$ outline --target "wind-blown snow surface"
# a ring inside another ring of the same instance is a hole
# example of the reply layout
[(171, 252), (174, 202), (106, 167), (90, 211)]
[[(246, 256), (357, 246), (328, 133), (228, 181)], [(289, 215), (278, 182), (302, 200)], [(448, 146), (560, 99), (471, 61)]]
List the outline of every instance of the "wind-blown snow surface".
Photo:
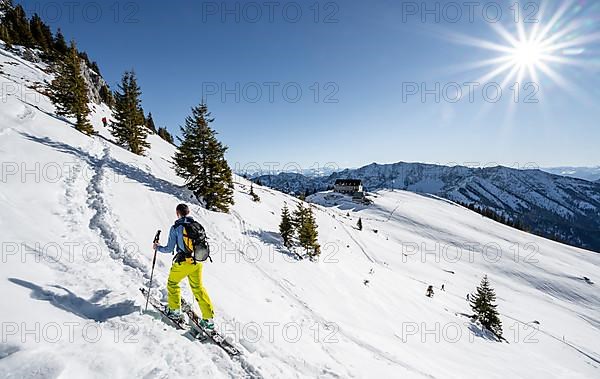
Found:
[[(205, 225), (212, 245), (214, 263), (205, 263), (204, 282), (216, 306), (218, 328), (229, 332), (243, 352), (241, 359), (231, 360), (218, 347), (190, 340), (159, 320), (155, 312), (139, 313), (145, 304), (137, 288), (148, 285), (152, 260), (151, 241), (157, 228), (165, 233), (173, 221), (175, 204), (191, 199), (168, 163), (175, 149), (155, 136), (150, 136), (152, 148), (146, 157), (137, 157), (114, 145), (99, 120), (110, 112), (97, 105), (92, 120), (99, 136), (87, 137), (74, 130), (70, 124), (53, 116), (54, 108), (43, 95), (25, 99), (26, 90), (5, 97), (0, 105), (0, 154), (2, 165), (0, 192), (0, 222), (3, 261), (0, 266), (1, 319), (0, 378), (159, 378), (212, 377), (431, 378), (563, 378), (598, 377), (600, 361), (600, 302), (598, 291), (600, 256), (508, 228), (445, 200), (399, 191), (378, 193), (371, 208), (361, 208), (328, 192), (313, 196), (322, 249), (320, 262), (297, 261), (282, 246), (277, 234), (280, 210), (286, 201), (293, 208), (298, 200), (265, 187), (254, 187), (262, 202), (254, 204), (249, 193), (249, 183), (236, 176), (235, 205), (229, 214), (210, 213), (192, 202), (192, 215)], [(507, 343), (494, 342), (464, 315), (470, 313), (465, 297), (487, 272), (496, 291)], [(2, 51), (0, 85), (49, 79), (33, 65)], [(171, 256), (161, 255), (154, 274), (154, 293), (164, 297)], [(428, 284), (435, 285), (435, 298), (423, 296)], [(353, 227), (361, 216), (364, 230)], [(192, 298), (184, 284), (184, 297)], [(454, 259), (461, 247), (462, 259)]]

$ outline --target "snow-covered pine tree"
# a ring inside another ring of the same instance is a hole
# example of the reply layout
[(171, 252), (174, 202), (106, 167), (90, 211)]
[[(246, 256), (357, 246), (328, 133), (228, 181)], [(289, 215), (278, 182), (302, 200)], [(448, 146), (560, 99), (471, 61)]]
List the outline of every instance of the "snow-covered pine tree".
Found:
[(87, 87), (84, 79), (81, 74), (80, 59), (74, 42), (72, 42), (63, 60), (59, 60), (55, 66), (56, 76), (49, 86), (49, 97), (57, 108), (57, 114), (63, 116), (71, 116), (76, 118), (76, 129), (88, 135), (92, 134), (94, 130), (92, 126), (87, 119), (90, 112), (88, 104), (87, 91)]
[(210, 116), (206, 104), (203, 103), (196, 107), (192, 108), (192, 114), (186, 118), (185, 123), (181, 128), (183, 138), (179, 138), (180, 144), (174, 157), (176, 173), (186, 180), (186, 184), (199, 200), (203, 202), (208, 209), (227, 212), (233, 203), (233, 182), (232, 173), (224, 155), (228, 148), (216, 139), (217, 132), (208, 125), (214, 121)]
[(287, 206), (287, 203), (284, 203), (284, 208), (283, 206), (281, 217), (281, 221), (279, 227), (280, 234), (283, 240), (284, 246), (290, 248), (293, 246), (294, 228), (292, 217)]
[(501, 337), (502, 335), (502, 329), (501, 322), (498, 311), (496, 309), (497, 305), (495, 304), (496, 296), (493, 288), (491, 288), (487, 275), (485, 275), (476, 290), (476, 293), (470, 297), (470, 303), (471, 307), (482, 326), (493, 332), (496, 336)]
[(142, 155), (146, 148), (150, 146), (146, 140), (147, 136), (147, 130), (145, 124), (145, 119), (140, 101), (141, 90), (137, 83), (134, 71), (128, 71), (123, 74), (119, 90), (115, 94), (115, 121), (112, 125), (111, 132), (115, 137), (120, 145), (129, 148), (130, 151), (138, 155)]

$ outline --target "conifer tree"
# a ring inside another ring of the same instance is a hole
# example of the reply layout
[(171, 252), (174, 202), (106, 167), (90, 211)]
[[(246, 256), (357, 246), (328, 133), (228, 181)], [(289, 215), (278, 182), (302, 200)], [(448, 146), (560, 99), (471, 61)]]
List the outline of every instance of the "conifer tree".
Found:
[(59, 28), (54, 38), (53, 45), (55, 51), (59, 56), (64, 55), (67, 53), (68, 49), (64, 36), (62, 33), (61, 29)]
[(86, 66), (89, 68), (91, 65), (91, 63), (88, 54), (84, 51), (80, 51), (79, 54), (80, 58), (84, 61)]
[(71, 43), (68, 53), (63, 60), (58, 62), (56, 66), (56, 75), (49, 87), (49, 96), (57, 108), (57, 114), (63, 116), (71, 116), (76, 118), (76, 129), (84, 133), (89, 135), (93, 133), (93, 128), (87, 119), (90, 112), (88, 104), (87, 90), (87, 86), (84, 79), (81, 74), (80, 59), (74, 42)]
[(37, 13), (31, 17), (29, 22), (30, 26), (30, 30), (35, 43), (39, 48), (45, 52), (47, 52), (51, 49), (53, 41), (51, 32), (49, 28), (41, 19)]
[(140, 99), (141, 91), (138, 85), (133, 71), (128, 71), (123, 74), (122, 80), (118, 90), (115, 94), (115, 121), (112, 125), (112, 133), (115, 137), (120, 145), (126, 147), (135, 154), (142, 155), (146, 148), (150, 146), (146, 140), (147, 136), (147, 130), (145, 126), (145, 120)]
[(311, 207), (304, 208), (304, 214), (303, 221), (298, 230), (298, 239), (300, 246), (304, 248), (307, 253), (312, 257), (318, 255), (320, 248), (317, 239), (318, 235), (316, 221)]
[(95, 61), (94, 61), (90, 63), (89, 68), (99, 75), (101, 75), (99, 67), (97, 62)]
[(217, 132), (209, 126), (213, 121), (206, 105), (203, 103), (196, 107), (192, 108), (192, 114), (186, 118), (185, 123), (181, 128), (183, 138), (179, 138), (180, 144), (174, 157), (176, 173), (186, 180), (186, 184), (194, 193), (197, 198), (205, 204), (208, 209), (224, 212), (228, 212), (229, 208), (233, 203), (233, 182), (232, 173), (224, 155), (228, 148), (216, 139)]
[(27, 19), (25, 11), (21, 5), (17, 5), (9, 10), (6, 16), (7, 21), (11, 27), (10, 30), (11, 34), (11, 38), (15, 44), (19, 44), (28, 47), (34, 47), (34, 39), (31, 33), (29, 22)]
[(11, 39), (8, 27), (0, 20), (0, 40), (4, 41), (7, 49), (11, 49), (12, 45), (12, 39)]
[[(306, 210), (303, 205), (303, 201), (299, 201), (297, 206), (292, 215), (292, 226), (297, 233), (303, 224), (304, 224), (306, 215)], [(298, 241), (293, 241), (296, 242)]]
[(104, 102), (109, 108), (113, 108), (115, 104), (115, 101), (112, 92), (108, 86), (104, 84), (100, 87), (99, 94), (100, 98), (102, 102)]
[(13, 6), (12, 0), (0, 0), (0, 12), (7, 13)]
[(357, 227), (359, 231), (362, 231), (363, 227), (362, 223), (362, 219), (360, 217), (357, 223)]
[(298, 245), (305, 249), (305, 251), (311, 256), (317, 256), (319, 251), (319, 246), (317, 242), (317, 235), (318, 237), (317, 227), (312, 208), (303, 206), (302, 202), (300, 202), (293, 215), (292, 223), (296, 232), (297, 240)]
[(293, 245), (294, 227), (292, 220), (292, 218), (286, 203), (282, 209), (281, 220), (279, 227), (280, 234), (283, 240), (284, 246), (290, 249)]
[(169, 133), (165, 127), (159, 127), (158, 130), (157, 134), (164, 140), (170, 143), (170, 144), (174, 144), (174, 140), (171, 134)]
[(147, 128), (155, 133), (157, 133), (157, 132), (154, 121), (152, 115), (151, 111), (146, 118), (146, 126)]
[(485, 275), (476, 290), (476, 293), (470, 297), (470, 303), (471, 307), (482, 326), (493, 332), (496, 336), (501, 337), (502, 335), (502, 329), (501, 322), (498, 311), (496, 309), (497, 305), (495, 304), (496, 296), (494, 291), (491, 287), (488, 280), (487, 275)]

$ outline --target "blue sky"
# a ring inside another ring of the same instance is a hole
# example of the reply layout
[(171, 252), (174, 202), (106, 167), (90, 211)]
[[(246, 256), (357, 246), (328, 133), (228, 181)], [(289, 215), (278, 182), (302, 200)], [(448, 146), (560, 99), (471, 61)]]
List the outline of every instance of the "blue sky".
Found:
[[(497, 102), (486, 101), (482, 86), (495, 91), (494, 84), (502, 82), (506, 74), (480, 82), (470, 103), (464, 83), (478, 81), (497, 66), (469, 68), (476, 62), (499, 56), (498, 52), (457, 42), (466, 40), (466, 36), (506, 44), (493, 27), (500, 25), (511, 35), (519, 35), (514, 11), (509, 8), (515, 1), (499, 1), (496, 8), (482, 9), (483, 3), (473, 10), (473, 20), (469, 19), (469, 9), (462, 8), (460, 18), (449, 1), (309, 1), (269, 3), (265, 2), (229, 1), (205, 2), (188, 0), (128, 2), (111, 0), (72, 2), (17, 1), (30, 13), (35, 10), (55, 29), (60, 27), (68, 39), (74, 38), (93, 60), (97, 61), (107, 82), (115, 89), (123, 71), (134, 68), (142, 88), (144, 109), (153, 113), (156, 124), (176, 133), (191, 108), (205, 96), (222, 140), (229, 146), (228, 160), (237, 170), (255, 161), (261, 167), (299, 164), (304, 168), (322, 166), (356, 167), (373, 162), (419, 161), (446, 164), (527, 166), (600, 165), (600, 106), (600, 71), (598, 67), (600, 16), (599, 2), (580, 0), (568, 2), (564, 15), (547, 35), (576, 24), (564, 37), (578, 42), (564, 51), (576, 64), (547, 63), (563, 79), (555, 81), (540, 71), (536, 81), (524, 76), (517, 102), (514, 90), (507, 88), (518, 80), (511, 79)], [(560, 8), (555, 0), (538, 22), (542, 27)], [(536, 87), (523, 88), (528, 81), (537, 84), (536, 103), (525, 103), (525, 98), (535, 92)], [(421, 83), (441, 96), (438, 103), (433, 93), (421, 98)], [(537, 15), (539, 10), (526, 7), (523, 1), (520, 16)], [(464, 97), (455, 102), (455, 83), (461, 86)], [(498, 18), (494, 13), (498, 7), (504, 13)]]

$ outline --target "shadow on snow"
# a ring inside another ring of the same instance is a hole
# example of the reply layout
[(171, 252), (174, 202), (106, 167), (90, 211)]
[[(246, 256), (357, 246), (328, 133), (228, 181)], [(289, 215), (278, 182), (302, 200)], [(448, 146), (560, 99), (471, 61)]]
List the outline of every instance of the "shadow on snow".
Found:
[(129, 300), (124, 301), (114, 304), (101, 305), (97, 304), (108, 295), (111, 291), (106, 289), (96, 291), (88, 300), (84, 299), (78, 296), (66, 288), (56, 285), (49, 286), (65, 292), (65, 294), (60, 294), (56, 292), (45, 289), (31, 282), (14, 278), (7, 279), (13, 283), (32, 290), (31, 297), (40, 300), (47, 301), (56, 307), (74, 314), (83, 318), (93, 320), (99, 322), (103, 322), (115, 317), (123, 316), (140, 310), (133, 301)]

